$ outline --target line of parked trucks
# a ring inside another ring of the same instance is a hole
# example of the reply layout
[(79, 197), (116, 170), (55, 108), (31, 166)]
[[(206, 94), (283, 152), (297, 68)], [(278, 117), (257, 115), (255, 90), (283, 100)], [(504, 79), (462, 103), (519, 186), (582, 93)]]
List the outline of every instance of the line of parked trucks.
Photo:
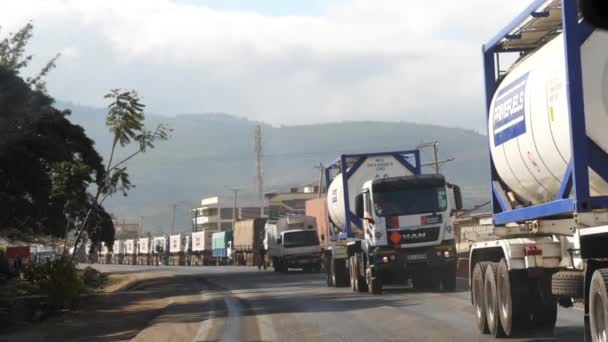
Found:
[(290, 216), (269, 221), (265, 218), (260, 218), (238, 221), (232, 231), (216, 231), (206, 230), (189, 234), (178, 234), (166, 236), (148, 237), (136, 239), (116, 240), (111, 251), (103, 242), (99, 252), (91, 256), (93, 262), (134, 265), (165, 265), (178, 266), (227, 265), (259, 266), (263, 267), (272, 266), (278, 272), (285, 272), (290, 268), (300, 268), (306, 271), (319, 272), (321, 268), (321, 249), (315, 217), (301, 215), (299, 216)]

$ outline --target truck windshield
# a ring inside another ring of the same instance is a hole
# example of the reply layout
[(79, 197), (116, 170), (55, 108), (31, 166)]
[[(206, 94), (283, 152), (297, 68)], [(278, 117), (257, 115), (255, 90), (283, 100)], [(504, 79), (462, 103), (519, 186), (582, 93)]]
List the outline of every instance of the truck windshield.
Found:
[(434, 187), (430, 188), (422, 188), (402, 189), (375, 191), (373, 197), (375, 210), (377, 215), (382, 217), (387, 216), (399, 216), (412, 215), (445, 211), (447, 207), (447, 198), (445, 188), (441, 187)]
[(292, 232), (284, 233), (283, 238), (283, 247), (300, 247), (320, 245), (316, 231), (299, 231), (297, 232)]

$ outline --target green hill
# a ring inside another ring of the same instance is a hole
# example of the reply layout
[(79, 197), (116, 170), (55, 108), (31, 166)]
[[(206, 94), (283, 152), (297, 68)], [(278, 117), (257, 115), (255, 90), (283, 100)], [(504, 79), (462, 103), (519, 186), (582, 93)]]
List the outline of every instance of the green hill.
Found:
[[(191, 229), (189, 207), (197, 204), (201, 198), (218, 194), (228, 194), (231, 187), (241, 188), (244, 201), (254, 198), (255, 180), (254, 127), (259, 123), (226, 114), (196, 114), (171, 117), (148, 115), (147, 119), (150, 124), (162, 122), (168, 123), (174, 130), (170, 141), (161, 144), (151, 152), (129, 164), (136, 187), (127, 198), (117, 196), (106, 203), (106, 207), (118, 217), (136, 221), (141, 216), (145, 216), (145, 228), (152, 230), (166, 230), (171, 218), (169, 207), (175, 202), (183, 202), (176, 214), (176, 227), (181, 230)], [(487, 171), (487, 137), (470, 130), (400, 122), (370, 122), (345, 122), (313, 125), (273, 127), (262, 123), (264, 156), (263, 160), (265, 191), (279, 191), (310, 182), (318, 178), (318, 172), (313, 166), (335, 159), (340, 153), (355, 153), (410, 149), (423, 142), (439, 140), (441, 158), (455, 157), (455, 161), (444, 166), (443, 171), (452, 182), (462, 185), (466, 205), (483, 202), (487, 197), (488, 180)], [(72, 120), (85, 128), (90, 137), (95, 140), (99, 150), (106, 156), (110, 146), (110, 135), (104, 125), (105, 110), (65, 104), (59, 105), (73, 110)], [(430, 162), (427, 150), (423, 155), (423, 162)]]

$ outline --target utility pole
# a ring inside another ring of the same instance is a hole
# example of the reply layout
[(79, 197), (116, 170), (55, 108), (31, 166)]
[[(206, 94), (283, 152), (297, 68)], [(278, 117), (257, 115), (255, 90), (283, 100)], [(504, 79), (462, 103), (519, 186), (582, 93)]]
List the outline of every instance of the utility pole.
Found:
[(232, 227), (233, 231), (236, 224), (237, 216), (237, 196), (239, 189), (235, 188), (233, 189), (232, 190), (234, 195), (233, 196), (233, 210)]
[(177, 204), (174, 203), (172, 206), (172, 216), (171, 231), (171, 235), (173, 235), (174, 231), (175, 216), (175, 212), (176, 210)]
[(263, 191), (263, 175), (262, 160), (263, 156), (262, 139), (262, 134), (261, 125), (258, 124), (255, 128), (255, 134), (254, 139), (256, 158), (257, 180), (256, 178), (258, 197), (258, 201), (262, 202), (264, 198)]
[(144, 216), (140, 216), (140, 228), (139, 235), (140, 239), (143, 234), (143, 228), (144, 220)]
[(435, 174), (440, 174), (440, 165), (445, 164), (454, 160), (454, 158), (449, 158), (445, 160), (439, 160), (439, 142), (437, 141), (433, 141), (435, 142), (425, 143), (421, 144), (417, 146), (417, 149), (427, 148), (428, 147), (432, 147), (433, 149), (433, 161), (432, 163), (422, 164), (421, 166), (423, 167), (432, 166), (434, 169)]
[(440, 173), (439, 168), (438, 149), (438, 144), (440, 144), (436, 141), (433, 145), (434, 157), (435, 173), (438, 174)]
[(321, 170), (320, 171), (320, 173), (318, 185), (318, 198), (321, 198), (322, 193), (322, 189), (324, 173), (324, 165), (321, 163), (313, 168)]

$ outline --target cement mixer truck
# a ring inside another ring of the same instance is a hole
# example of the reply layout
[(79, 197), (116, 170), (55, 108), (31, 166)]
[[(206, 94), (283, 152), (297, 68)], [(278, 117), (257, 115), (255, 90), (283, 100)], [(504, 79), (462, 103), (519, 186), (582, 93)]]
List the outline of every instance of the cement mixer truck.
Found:
[[(475, 242), (470, 251), (470, 286), (475, 321), (480, 331), (497, 337), (518, 335), (525, 330), (552, 330), (556, 324), (558, 304), (569, 309), (578, 303), (583, 303), (586, 341), (606, 341), (608, 322), (608, 147), (608, 33), (593, 29), (581, 16), (575, 0), (534, 1), (534, 2), (512, 22), (483, 47), (491, 180), (494, 237)], [(504, 64), (508, 59), (501, 56), (515, 54), (519, 57), (512, 65)]]
[(343, 155), (325, 169), (325, 178), (328, 185), (327, 203), (330, 226), (330, 241), (324, 255), (328, 286), (350, 286), (353, 291), (380, 294), (385, 284), (406, 284), (411, 279), (416, 288), (426, 289), (442, 287), (446, 290), (454, 290), (456, 283), (456, 268), (457, 262), (453, 226), (451, 220), (452, 211), (461, 208), (460, 190), (457, 186), (448, 184), (442, 175), (421, 175), (420, 151), (389, 152)]

